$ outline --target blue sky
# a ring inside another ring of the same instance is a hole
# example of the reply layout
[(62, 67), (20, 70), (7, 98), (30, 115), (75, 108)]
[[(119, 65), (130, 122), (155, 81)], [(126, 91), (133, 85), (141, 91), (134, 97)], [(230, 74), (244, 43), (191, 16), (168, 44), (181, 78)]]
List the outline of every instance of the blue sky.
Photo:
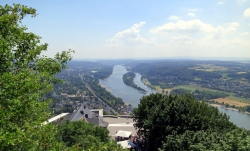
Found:
[(246, 57), (250, 58), (250, 0), (206, 0), (202, 1), (192, 0), (177, 0), (173, 1), (159, 0), (155, 1), (141, 0), (105, 0), (107, 1), (99, 0), (92, 1), (82, 0), (44, 0), (40, 1), (24, 0), (1, 0), (0, 5), (19, 3), (37, 9), (38, 16), (36, 18), (26, 17), (23, 22), (28, 27), (30, 31), (35, 33), (42, 37), (42, 41), (49, 44), (48, 52), (44, 53), (52, 58), (56, 52), (71, 49), (75, 50), (74, 59), (105, 59), (128, 58), (134, 59), (141, 58), (163, 58), (180, 57), (184, 58), (221, 57)]

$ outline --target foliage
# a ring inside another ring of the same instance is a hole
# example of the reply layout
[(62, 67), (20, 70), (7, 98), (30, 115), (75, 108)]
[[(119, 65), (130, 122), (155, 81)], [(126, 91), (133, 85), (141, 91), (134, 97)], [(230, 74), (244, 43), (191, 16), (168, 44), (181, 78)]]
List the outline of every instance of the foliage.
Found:
[(71, 60), (71, 51), (63, 51), (60, 55), (58, 52), (54, 58), (49, 58), (40, 54), (47, 49), (48, 44), (40, 44), (40, 37), (31, 32), (27, 32), (27, 28), (22, 24), (22, 20), (26, 15), (36, 16), (36, 10), (19, 4), (15, 4), (12, 6), (7, 5), (3, 6), (0, 6), (0, 84), (0, 116), (2, 117), (0, 120), (0, 146), (1, 150), (46, 150), (49, 148), (57, 147), (54, 137), (53, 126), (49, 125), (42, 126), (41, 123), (47, 120), (49, 116), (48, 109), (49, 100), (44, 97), (47, 93), (51, 91), (54, 83), (60, 82), (61, 81), (53, 76), (59, 72), (66, 67), (67, 60)]
[[(229, 117), (225, 114), (220, 113), (217, 108), (210, 106), (203, 102), (199, 102), (194, 99), (191, 95), (163, 95), (158, 93), (156, 94), (152, 94), (141, 99), (137, 109), (135, 109), (133, 117), (135, 122), (135, 127), (138, 128), (138, 133), (144, 137), (147, 145), (147, 150), (154, 150), (158, 149), (162, 147), (165, 150), (174, 150), (176, 149), (171, 149), (171, 145), (177, 147), (176, 151), (177, 150), (190, 150), (186, 147), (188, 147), (201, 144), (205, 145), (205, 138), (214, 137), (209, 134), (218, 136), (221, 135), (226, 135), (222, 138), (225, 139), (227, 134), (234, 138), (234, 135), (229, 133), (232, 131), (242, 131), (242, 137), (247, 137), (249, 140), (249, 136), (245, 136), (245, 130), (239, 130), (234, 124), (229, 121)], [(200, 137), (204, 135), (204, 139), (195, 139)], [(217, 140), (211, 140), (211, 143), (216, 143)], [(227, 144), (231, 147), (234, 144)], [(229, 142), (231, 140), (225, 140), (225, 142)], [(244, 142), (239, 142), (238, 146)], [(218, 142), (217, 145), (221, 145)], [(178, 146), (183, 148), (177, 148)], [(183, 143), (183, 145), (179, 144)]]
[(108, 150), (112, 149), (117, 150), (121, 149), (116, 143), (109, 140), (110, 139), (108, 135), (108, 130), (102, 127), (96, 126), (86, 123), (82, 121), (71, 122), (67, 121), (68, 122), (58, 125), (58, 127), (57, 140), (63, 142), (67, 147), (76, 148), (79, 150), (83, 149), (86, 150)]
[(147, 91), (137, 85), (133, 83), (135, 82), (133, 82), (135, 77), (136, 76), (134, 72), (127, 72), (127, 73), (123, 75), (123, 82), (127, 85), (132, 87), (140, 91), (146, 92)]
[(250, 132), (242, 129), (234, 129), (236, 130), (225, 132), (227, 133), (220, 133), (209, 130), (207, 131), (196, 131), (198, 132), (190, 131), (185, 131), (185, 133), (177, 135), (176, 133), (167, 136), (162, 148), (158, 150), (160, 151), (171, 150), (191, 150), (195, 151), (212, 150), (221, 150), (236, 151), (234, 150), (241, 151), (246, 151), (250, 150)]
[(247, 112), (250, 112), (250, 106), (247, 106), (246, 109)]
[(162, 88), (170, 88), (177, 85), (183, 85), (187, 84), (187, 81), (192, 82), (196, 82), (195, 78), (201, 79), (201, 82), (205, 82), (210, 81), (214, 79), (219, 79), (223, 76), (217, 72), (209, 72), (191, 69), (190, 68), (196, 66), (197, 62), (188, 61), (184, 62), (166, 61), (165, 62), (149, 63), (142, 63), (137, 65), (133, 67), (133, 71), (141, 73), (143, 75), (142, 78), (144, 78), (148, 79), (151, 84), (154, 85), (158, 85)]
[(248, 81), (250, 84), (250, 72), (247, 72), (245, 76), (245, 77)]
[(78, 61), (71, 61), (70, 63), (69, 61), (68, 67), (71, 68), (81, 68), (84, 72), (85, 73), (90, 74), (99, 79), (104, 79), (108, 77), (112, 74), (113, 69), (113, 65), (108, 64), (104, 64), (97, 62)]
[(102, 65), (102, 68), (98, 70), (98, 71), (94, 73), (94, 77), (98, 78), (99, 79), (103, 79), (107, 78), (111, 75), (113, 70), (113, 66), (106, 66)]
[(82, 121), (71, 122), (67, 121), (68, 122), (58, 125), (58, 131), (57, 138), (59, 141), (63, 141), (66, 145), (70, 147), (76, 144), (81, 145), (82, 145), (83, 148), (85, 144), (86, 145), (88, 144), (83, 140), (85, 139), (90, 139), (91, 141), (91, 137), (89, 138), (87, 137), (90, 136), (94, 136), (96, 140), (98, 140), (102, 142), (107, 142), (109, 141), (108, 130), (105, 129), (101, 127), (95, 126), (94, 128), (94, 125), (86, 123)]
[(197, 89), (193, 92), (189, 90), (183, 89), (175, 89), (171, 91), (171, 94), (182, 94), (191, 93), (191, 94), (195, 99), (200, 100), (208, 100), (220, 98), (224, 98), (230, 96), (229, 94), (224, 93), (220, 92), (206, 91), (202, 90), (204, 91), (197, 90)]

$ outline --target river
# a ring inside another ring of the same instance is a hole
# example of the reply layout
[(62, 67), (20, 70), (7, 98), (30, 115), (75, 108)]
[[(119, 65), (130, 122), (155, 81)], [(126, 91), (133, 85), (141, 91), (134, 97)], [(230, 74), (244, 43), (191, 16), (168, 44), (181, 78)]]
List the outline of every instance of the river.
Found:
[[(142, 88), (147, 91), (148, 91), (147, 94), (142, 93), (135, 89), (124, 84), (123, 81), (122, 76), (126, 73), (128, 72), (124, 66), (120, 65), (116, 65), (113, 69), (113, 72), (110, 77), (105, 80), (99, 80), (99, 83), (104, 86), (107, 90), (110, 90), (113, 95), (122, 98), (124, 102), (131, 104), (133, 107), (137, 107), (140, 102), (140, 98), (144, 96), (152, 93), (156, 93), (156, 91), (148, 87), (141, 82), (141, 75), (137, 73), (135, 79), (134, 78), (134, 83)], [(218, 106), (219, 111), (225, 113), (230, 116), (230, 121), (234, 123), (239, 127), (242, 127), (246, 129), (250, 130), (250, 115), (237, 112), (238, 111), (229, 110), (219, 107)]]
[(105, 80), (99, 80), (100, 84), (104, 86), (107, 90), (111, 91), (111, 93), (115, 96), (122, 98), (124, 102), (131, 104), (133, 107), (137, 107), (139, 103), (140, 98), (146, 95), (153, 93), (157, 92), (156, 91), (144, 85), (141, 81), (141, 75), (137, 73), (136, 72), (136, 76), (134, 80), (134, 83), (142, 88), (147, 91), (147, 94), (142, 93), (135, 89), (129, 86), (125, 85), (122, 78), (124, 74), (128, 72), (125, 67), (120, 65), (115, 65), (117, 66), (114, 66), (113, 72), (110, 77)]

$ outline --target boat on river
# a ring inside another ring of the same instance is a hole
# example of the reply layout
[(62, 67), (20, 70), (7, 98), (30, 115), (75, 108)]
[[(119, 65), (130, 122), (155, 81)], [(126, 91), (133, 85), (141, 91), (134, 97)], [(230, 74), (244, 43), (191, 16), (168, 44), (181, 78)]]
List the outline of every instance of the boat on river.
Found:
[(147, 94), (147, 91), (139, 91), (140, 93)]

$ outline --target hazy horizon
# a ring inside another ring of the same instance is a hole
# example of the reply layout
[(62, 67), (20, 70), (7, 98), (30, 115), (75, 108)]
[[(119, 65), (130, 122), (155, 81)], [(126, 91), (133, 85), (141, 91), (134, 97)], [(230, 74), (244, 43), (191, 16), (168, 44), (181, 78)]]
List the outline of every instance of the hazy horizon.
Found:
[(224, 57), (226, 58), (220, 57), (206, 57), (194, 58), (190, 57), (192, 58), (184, 57), (170, 57), (168, 58), (131, 58), (133, 59), (129, 58), (103, 58), (105, 59), (101, 58), (89, 58), (91, 59), (85, 58), (73, 58), (73, 61), (91, 61), (108, 60), (133, 60), (131, 61), (136, 60), (134, 61), (141, 60), (209, 60), (226, 61), (250, 61), (250, 57)]
[(76, 52), (73, 56), (76, 59), (117, 59), (128, 58), (132, 59), (159, 58), (196, 58), (250, 58), (250, 0), (233, 0), (229, 1), (223, 0), (207, 0), (203, 1), (187, 0), (166, 1), (162, 0), (154, 1), (143, 1), (139, 0), (131, 1), (99, 1), (80, 1), (74, 0), (70, 1), (62, 0), (48, 0), (38, 1), (16, 0), (1, 0), (0, 5), (19, 3), (36, 9), (38, 14), (36, 18), (25, 17), (23, 24), (27, 26), (30, 31), (42, 37), (41, 43), (49, 43), (48, 51), (43, 54), (52, 57), (58, 52), (65, 50), (72, 49)]

